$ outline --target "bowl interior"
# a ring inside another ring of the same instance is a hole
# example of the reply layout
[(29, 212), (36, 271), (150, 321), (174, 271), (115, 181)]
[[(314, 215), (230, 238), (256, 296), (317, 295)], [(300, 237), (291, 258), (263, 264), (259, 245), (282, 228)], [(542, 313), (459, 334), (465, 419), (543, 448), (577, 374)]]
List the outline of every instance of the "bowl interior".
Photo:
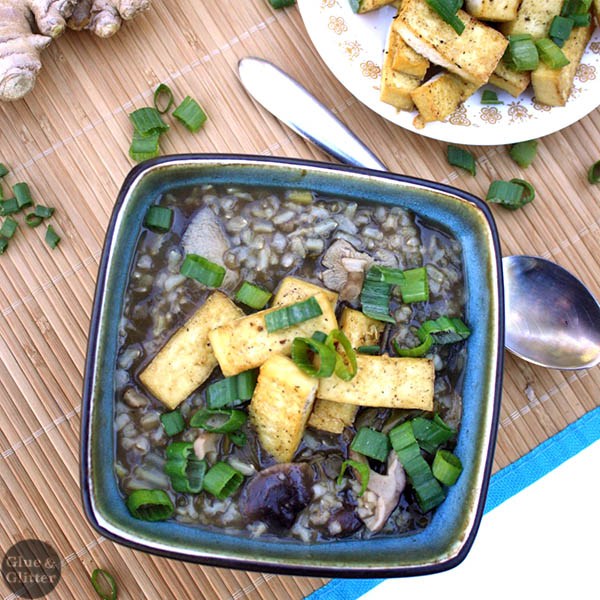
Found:
[[(502, 284), (497, 235), (489, 211), (479, 200), (452, 188), (395, 175), (316, 163), (255, 157), (207, 156), (164, 157), (134, 168), (123, 185), (109, 227), (99, 272), (87, 358), (82, 419), (82, 490), (87, 515), (96, 528), (106, 536), (137, 548), (204, 563), (269, 571), (360, 576), (417, 574), (441, 570), (459, 563), (468, 552), (481, 516), (490, 472), (500, 397), (503, 338)], [(147, 208), (172, 189), (209, 183), (257, 185), (311, 190), (409, 209), (453, 234), (462, 245), (466, 291), (466, 317), (472, 332), (468, 343), (463, 388), (463, 415), (456, 451), (465, 469), (425, 531), (412, 535), (308, 545), (294, 541), (264, 541), (171, 522), (150, 523), (130, 517), (119, 491), (113, 467), (116, 449), (113, 428), (114, 383), (118, 343), (118, 326), (131, 263)]]

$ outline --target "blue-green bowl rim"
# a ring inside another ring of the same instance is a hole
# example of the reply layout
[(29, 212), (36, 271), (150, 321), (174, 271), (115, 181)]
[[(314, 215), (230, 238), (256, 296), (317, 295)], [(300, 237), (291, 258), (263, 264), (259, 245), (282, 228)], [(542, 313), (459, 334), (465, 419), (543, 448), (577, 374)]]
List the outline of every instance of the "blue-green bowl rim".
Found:
[(271, 164), (343, 172), (351, 172), (386, 180), (390, 180), (425, 188), (460, 198), (476, 206), (481, 212), (490, 230), (495, 265), (498, 278), (498, 343), (491, 423), (480, 494), (470, 532), (456, 555), (443, 561), (415, 567), (369, 568), (355, 568), (347, 570), (331, 567), (289, 565), (244, 559), (203, 556), (197, 557), (171, 550), (165, 550), (124, 538), (106, 529), (98, 521), (91, 501), (92, 489), (88, 462), (91, 422), (90, 408), (93, 395), (93, 372), (97, 357), (95, 343), (98, 333), (109, 257), (107, 252), (103, 250), (99, 266), (89, 331), (82, 395), (80, 471), (82, 500), (85, 514), (92, 526), (105, 538), (136, 550), (168, 558), (210, 566), (289, 575), (359, 578), (419, 576), (449, 570), (461, 563), (470, 551), (481, 522), (492, 470), (499, 418), (504, 358), (504, 295), (499, 235), (491, 211), (485, 202), (470, 193), (448, 185), (420, 178), (358, 167), (311, 160), (245, 154), (197, 153), (167, 155), (146, 161), (133, 167), (124, 180), (116, 200), (106, 232), (104, 250), (115, 233), (117, 217), (134, 181), (147, 170), (175, 161), (179, 162), (205, 160), (210, 161), (233, 161)]

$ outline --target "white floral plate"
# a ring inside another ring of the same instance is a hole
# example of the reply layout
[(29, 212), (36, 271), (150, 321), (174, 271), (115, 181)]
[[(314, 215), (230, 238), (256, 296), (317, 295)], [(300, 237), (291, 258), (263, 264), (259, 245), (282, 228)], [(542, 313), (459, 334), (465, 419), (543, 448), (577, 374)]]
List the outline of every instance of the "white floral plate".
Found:
[(395, 9), (388, 7), (363, 15), (356, 15), (351, 10), (349, 0), (298, 0), (298, 6), (308, 32), (318, 52), (337, 79), (359, 100), (386, 119), (418, 134), (448, 142), (477, 145), (507, 144), (548, 135), (570, 125), (583, 117), (600, 105), (600, 29), (596, 28), (577, 71), (571, 95), (565, 107), (550, 107), (537, 103), (529, 90), (517, 99), (491, 85), (485, 86), (498, 92), (502, 105), (481, 105), (479, 91), (443, 122), (428, 123), (423, 129), (415, 129), (413, 122), (416, 112), (399, 111), (379, 100), (381, 73), (381, 59), (390, 24), (395, 14)]

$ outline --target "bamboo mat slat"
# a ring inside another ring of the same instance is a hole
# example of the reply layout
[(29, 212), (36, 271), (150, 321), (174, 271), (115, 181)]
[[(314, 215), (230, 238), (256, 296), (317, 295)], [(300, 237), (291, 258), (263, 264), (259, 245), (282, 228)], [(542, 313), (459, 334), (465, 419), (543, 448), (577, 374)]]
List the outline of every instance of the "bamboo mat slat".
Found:
[[(445, 144), (407, 132), (385, 121), (355, 100), (331, 75), (309, 41), (297, 10), (271, 11), (266, 0), (153, 0), (153, 9), (107, 41), (69, 31), (43, 54), (44, 67), (34, 92), (21, 102), (0, 105), (0, 160), (11, 166), (7, 184), (27, 180), (37, 201), (58, 207), (53, 221), (64, 240), (53, 253), (45, 245), (41, 229), (18, 233), (0, 264), (0, 551), (29, 536), (51, 542), (63, 559), (63, 576), (50, 598), (92, 598), (88, 575), (99, 565), (117, 575), (121, 598), (160, 600), (212, 598), (259, 599), (301, 598), (324, 584), (326, 579), (279, 576), (198, 566), (146, 555), (104, 540), (86, 523), (81, 507), (78, 469), (81, 392), (90, 311), (104, 234), (119, 187), (132, 164), (127, 154), (131, 131), (127, 113), (150, 102), (157, 83), (168, 82), (179, 99), (189, 93), (200, 100), (210, 117), (205, 129), (195, 136), (174, 125), (162, 143), (163, 153), (196, 152), (230, 152), (326, 159), (324, 153), (308, 144), (248, 99), (236, 77), (237, 60), (251, 54), (272, 60), (302, 82), (370, 146), (393, 171), (456, 185), (482, 197), (494, 178), (526, 177), (535, 185), (539, 198), (524, 210), (513, 213), (493, 207), (505, 254), (534, 254), (553, 259), (579, 276), (600, 297), (600, 192), (585, 181), (586, 167), (600, 158), (600, 112), (596, 110), (580, 122), (540, 141), (538, 159), (525, 173), (510, 160), (504, 147), (471, 147), (479, 163), (476, 178), (456, 171), (445, 162)], [(494, 470), (504, 467), (600, 404), (600, 370), (561, 372), (537, 368), (507, 354), (500, 425)], [(12, 598), (3, 581), (0, 585), (2, 598)]]

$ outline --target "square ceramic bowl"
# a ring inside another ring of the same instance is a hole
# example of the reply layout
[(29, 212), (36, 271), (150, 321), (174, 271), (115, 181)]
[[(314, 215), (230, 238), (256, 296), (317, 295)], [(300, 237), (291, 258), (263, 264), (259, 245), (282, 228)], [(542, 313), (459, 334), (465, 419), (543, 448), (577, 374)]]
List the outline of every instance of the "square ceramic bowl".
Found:
[[(503, 291), (498, 236), (487, 205), (469, 194), (447, 186), (383, 172), (297, 160), (218, 155), (185, 155), (155, 159), (134, 168), (125, 180), (112, 215), (101, 260), (90, 330), (83, 399), (81, 472), (83, 500), (87, 517), (103, 536), (131, 547), (169, 557), (225, 567), (294, 574), (360, 577), (420, 575), (449, 569), (462, 561), (470, 549), (482, 515), (490, 475), (500, 402), (503, 352)], [(300, 188), (408, 209), (451, 232), (462, 245), (466, 291), (466, 318), (472, 331), (468, 344), (463, 386), (463, 416), (455, 452), (461, 459), (465, 470), (425, 529), (413, 535), (376, 537), (368, 540), (342, 540), (329, 543), (306, 544), (295, 540), (262, 540), (171, 522), (150, 523), (132, 518), (118, 488), (114, 467), (116, 450), (113, 419), (119, 320), (130, 267), (147, 208), (172, 188), (209, 183)]]

